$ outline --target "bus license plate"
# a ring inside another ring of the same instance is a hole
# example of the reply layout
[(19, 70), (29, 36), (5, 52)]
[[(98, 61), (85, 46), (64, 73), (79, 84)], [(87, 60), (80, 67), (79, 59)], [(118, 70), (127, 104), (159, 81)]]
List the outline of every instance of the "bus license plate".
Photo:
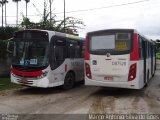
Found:
[(105, 79), (103, 80), (113, 80), (113, 76), (107, 76), (103, 78)]

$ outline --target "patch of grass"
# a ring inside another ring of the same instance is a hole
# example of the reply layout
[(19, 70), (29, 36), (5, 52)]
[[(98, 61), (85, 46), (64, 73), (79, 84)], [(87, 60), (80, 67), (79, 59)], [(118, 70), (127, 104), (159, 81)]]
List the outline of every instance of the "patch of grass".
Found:
[(15, 84), (11, 83), (10, 78), (0, 78), (0, 91), (4, 90), (17, 89), (22, 87), (22, 86)]
[(160, 59), (160, 53), (156, 53), (156, 59)]

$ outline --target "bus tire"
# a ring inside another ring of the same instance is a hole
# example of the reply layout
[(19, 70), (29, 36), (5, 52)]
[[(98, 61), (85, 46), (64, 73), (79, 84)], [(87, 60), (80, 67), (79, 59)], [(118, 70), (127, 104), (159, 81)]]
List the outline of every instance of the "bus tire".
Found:
[(68, 72), (65, 78), (63, 86), (63, 89), (67, 90), (73, 88), (75, 81), (75, 77), (73, 73), (72, 72)]
[(155, 74), (155, 69), (152, 75), (153, 78)]
[(147, 73), (147, 78), (145, 83), (145, 87), (149, 86), (148, 85), (149, 79), (149, 70)]
[(152, 76), (154, 77), (156, 69), (156, 64), (154, 67), (154, 71)]

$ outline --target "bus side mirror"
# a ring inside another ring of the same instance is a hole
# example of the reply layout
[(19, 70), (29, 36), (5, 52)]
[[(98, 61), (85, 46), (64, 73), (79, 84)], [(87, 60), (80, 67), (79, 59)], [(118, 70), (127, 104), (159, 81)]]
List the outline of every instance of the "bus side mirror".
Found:
[(11, 39), (9, 42), (8, 40), (7, 47), (7, 52), (11, 54), (13, 53), (14, 47), (14, 43)]

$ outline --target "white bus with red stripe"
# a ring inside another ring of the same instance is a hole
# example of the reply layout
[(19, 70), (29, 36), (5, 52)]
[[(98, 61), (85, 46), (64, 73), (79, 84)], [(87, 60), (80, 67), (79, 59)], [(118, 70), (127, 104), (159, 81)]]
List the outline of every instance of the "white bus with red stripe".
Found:
[(152, 41), (147, 39), (143, 36), (139, 34), (136, 30), (132, 29), (110, 29), (108, 30), (103, 30), (91, 32), (88, 33), (86, 37), (85, 54), (85, 85), (99, 86), (108, 87), (125, 88), (136, 89), (140, 89), (144, 87), (149, 81), (152, 76), (154, 75), (156, 67), (155, 48), (155, 43)]
[(83, 51), (84, 39), (77, 36), (53, 31), (41, 30), (21, 30), (23, 31), (19, 31), (15, 32), (13, 39), (14, 45), (13, 56), (12, 60), (11, 73), (11, 82), (18, 84), (29, 86), (47, 88), (47, 87), (51, 87), (63, 85), (64, 89), (69, 89), (73, 87), (75, 82), (78, 81), (84, 80), (84, 60), (83, 56), (84, 52)]

